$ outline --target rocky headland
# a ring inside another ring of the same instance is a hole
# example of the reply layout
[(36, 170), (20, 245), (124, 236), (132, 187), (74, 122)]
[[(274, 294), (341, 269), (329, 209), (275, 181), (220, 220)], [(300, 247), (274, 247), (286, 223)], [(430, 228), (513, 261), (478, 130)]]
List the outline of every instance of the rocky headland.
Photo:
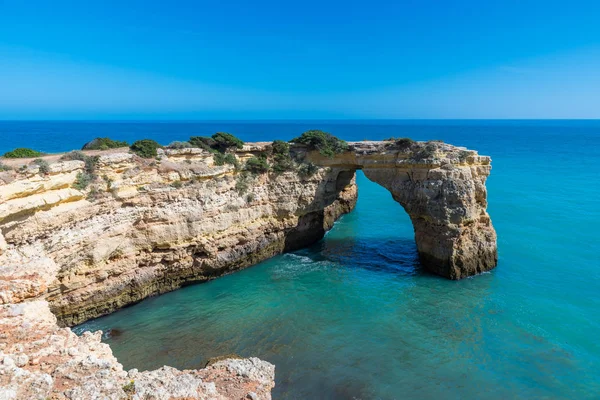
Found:
[(280, 253), (301, 248), (321, 239), (339, 216), (352, 210), (358, 197), (354, 171), (361, 168), (367, 177), (387, 188), (412, 219), (421, 263), (430, 271), (450, 279), (458, 279), (495, 268), (497, 259), (496, 236), (488, 214), (485, 181), (491, 170), (490, 159), (473, 151), (438, 142), (411, 142), (401, 141), (355, 142), (333, 156), (296, 144), (290, 150), (290, 165), (278, 171), (243, 171), (243, 166), (258, 159), (273, 163), (274, 154), (272, 143), (246, 143), (242, 148), (228, 151), (234, 163), (215, 162), (215, 155), (201, 148), (159, 149), (156, 158), (141, 158), (126, 149), (94, 152), (92, 182), (84, 181), (91, 168), (88, 160), (64, 160), (48, 157), (53, 162), (0, 172), (0, 398), (115, 398), (203, 398), (269, 398), (274, 382), (274, 366), (257, 358), (220, 360), (201, 370), (180, 371), (167, 367), (154, 371), (124, 371), (107, 346), (100, 342), (100, 332), (76, 336), (68, 327), (108, 313), (151, 296), (174, 290), (185, 284), (210, 280), (252, 265)]

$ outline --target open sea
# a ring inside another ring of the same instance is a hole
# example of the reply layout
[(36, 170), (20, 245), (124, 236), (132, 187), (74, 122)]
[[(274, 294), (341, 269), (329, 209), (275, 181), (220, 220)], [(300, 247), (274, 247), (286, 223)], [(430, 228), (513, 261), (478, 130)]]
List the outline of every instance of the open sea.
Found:
[(216, 122), (185, 123), (149, 122), (0, 122), (0, 154), (15, 147), (29, 147), (48, 152), (74, 150), (98, 135), (130, 141), (148, 137), (164, 143), (225, 130), (247, 141), (289, 139), (310, 128), (324, 129), (346, 140), (383, 139), (392, 136), (419, 140), (438, 139), (492, 156), (493, 171), (488, 181), (489, 211), (498, 234), (499, 265), (493, 272), (456, 282), (428, 274), (419, 266), (410, 219), (388, 192), (358, 173), (359, 200), (355, 211), (341, 218), (323, 240), (312, 247), (273, 258), (238, 273), (153, 298), (78, 327), (76, 331), (118, 328), (123, 334), (105, 339), (125, 368), (154, 369), (166, 364), (178, 368), (199, 368), (211, 357), (230, 353), (259, 357), (276, 364), (276, 399), (600, 399), (600, 121), (352, 121)]

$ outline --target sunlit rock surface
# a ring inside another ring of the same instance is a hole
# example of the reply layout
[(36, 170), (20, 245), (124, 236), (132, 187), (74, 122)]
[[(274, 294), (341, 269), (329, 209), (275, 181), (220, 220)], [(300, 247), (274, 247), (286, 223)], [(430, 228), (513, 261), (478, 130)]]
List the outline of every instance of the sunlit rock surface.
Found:
[[(485, 181), (491, 170), (489, 157), (442, 143), (354, 142), (346, 152), (329, 159), (298, 145), (291, 149), (298, 162), (312, 162), (317, 166), (313, 174), (303, 174), (297, 169), (279, 174), (242, 174), (231, 165), (215, 166), (212, 155), (200, 149), (163, 150), (156, 159), (142, 159), (123, 150), (100, 152), (96, 170), (97, 179), (84, 189), (77, 185), (78, 176), (86, 170), (83, 161), (51, 161), (49, 174), (41, 174), (37, 166), (0, 173), (0, 398), (136, 398), (198, 398), (269, 398), (274, 382), (274, 366), (258, 359), (224, 360), (198, 371), (180, 371), (167, 367), (152, 372), (124, 371), (107, 346), (100, 342), (100, 333), (87, 333), (79, 338), (66, 327), (109, 313), (147, 297), (173, 290), (187, 283), (206, 281), (250, 266), (279, 253), (304, 247), (322, 238), (339, 216), (352, 210), (358, 197), (353, 172), (361, 168), (368, 178), (386, 187), (411, 217), (422, 264), (431, 271), (451, 279), (458, 279), (492, 269), (497, 264), (496, 237), (487, 212)], [(270, 143), (249, 143), (235, 154), (242, 163), (253, 155), (269, 151)], [(389, 212), (404, 212), (399, 208)]]

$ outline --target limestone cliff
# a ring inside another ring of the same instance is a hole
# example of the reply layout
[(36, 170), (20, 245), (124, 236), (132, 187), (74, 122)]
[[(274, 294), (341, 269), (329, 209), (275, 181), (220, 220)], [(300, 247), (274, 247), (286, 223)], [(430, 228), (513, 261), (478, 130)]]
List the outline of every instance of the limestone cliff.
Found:
[(425, 142), (415, 142), (404, 140), (380, 142), (354, 142), (349, 144), (348, 151), (333, 158), (324, 157), (314, 150), (306, 158), (320, 165), (351, 172), (361, 168), (368, 178), (389, 190), (393, 197), (404, 209), (410, 217), (415, 231), (415, 238), (421, 262), (425, 268), (432, 272), (450, 279), (459, 279), (494, 269), (497, 263), (497, 237), (487, 210), (487, 193), (485, 182), (491, 171), (491, 159), (487, 156), (481, 156), (475, 151), (437, 141)]
[[(149, 296), (176, 289), (186, 283), (205, 281), (251, 265), (284, 251), (300, 248), (320, 239), (338, 217), (354, 207), (357, 193), (353, 178), (339, 187), (336, 168), (319, 168), (307, 177), (294, 171), (278, 174), (246, 174), (237, 172), (232, 165), (215, 166), (212, 154), (198, 149), (166, 150), (155, 160), (148, 160), (123, 152), (101, 154), (94, 167), (98, 179), (84, 188), (81, 182), (86, 168), (84, 161), (61, 161), (51, 164), (47, 174), (41, 174), (37, 165), (18, 172), (3, 172), (0, 190), (0, 304), (4, 304), (0, 314), (1, 341), (0, 357), (5, 356), (5, 373), (0, 383), (19, 398), (53, 395), (57, 398), (81, 398), (89, 390), (101, 397), (118, 398), (129, 380), (135, 380), (136, 394), (147, 392), (159, 382), (168, 382), (168, 388), (156, 389), (165, 395), (156, 398), (241, 398), (252, 392), (259, 398), (268, 398), (274, 382), (272, 365), (258, 359), (223, 361), (206, 370), (184, 372), (168, 369), (144, 373), (124, 373), (108, 349), (99, 344), (99, 335), (78, 338), (67, 329), (58, 327), (56, 319), (48, 310), (48, 302), (60, 325), (73, 325), (108, 313)], [(270, 143), (248, 145), (236, 155), (241, 161), (267, 149)], [(232, 381), (236, 368), (260, 371), (261, 380), (245, 376)], [(36, 390), (21, 392), (23, 385), (31, 387), (29, 378)], [(88, 366), (89, 356), (97, 360)], [(183, 389), (178, 380), (186, 382)], [(93, 377), (107, 378), (97, 381)]]
[[(319, 240), (339, 216), (353, 209), (357, 198), (354, 170), (362, 169), (368, 178), (386, 187), (411, 217), (415, 230), (415, 239), (423, 265), (433, 272), (455, 280), (494, 268), (497, 260), (496, 237), (488, 215), (485, 182), (491, 168), (489, 157), (479, 156), (476, 152), (437, 142), (420, 143), (394, 142), (351, 142), (347, 151), (330, 159), (299, 145), (291, 149), (297, 160), (316, 164), (313, 172), (303, 174), (297, 169), (282, 173), (244, 174), (227, 165), (215, 165), (212, 154), (197, 148), (161, 151), (157, 159), (142, 159), (123, 150), (100, 152), (93, 169), (98, 178), (87, 186), (84, 178), (89, 165), (81, 161), (57, 161), (41, 174), (38, 166), (0, 173), (0, 305), (0, 359), (4, 358), (0, 386), (7, 388), (7, 398), (22, 398), (22, 385), (36, 389), (30, 397), (77, 398), (87, 390), (107, 398), (120, 398), (132, 378), (137, 393), (163, 393), (158, 397), (227, 398), (233, 393), (239, 398), (251, 392), (262, 398), (269, 398), (274, 376), (271, 364), (255, 359), (226, 362), (205, 370), (182, 372), (167, 368), (150, 372), (125, 372), (96, 335), (75, 336), (69, 329), (57, 327), (77, 324), (154, 295), (176, 289), (187, 283), (205, 281), (243, 268), (285, 251), (297, 249)], [(235, 153), (241, 162), (252, 156), (270, 151), (270, 143), (253, 143)], [(236, 368), (259, 371), (255, 374), (237, 374)]]

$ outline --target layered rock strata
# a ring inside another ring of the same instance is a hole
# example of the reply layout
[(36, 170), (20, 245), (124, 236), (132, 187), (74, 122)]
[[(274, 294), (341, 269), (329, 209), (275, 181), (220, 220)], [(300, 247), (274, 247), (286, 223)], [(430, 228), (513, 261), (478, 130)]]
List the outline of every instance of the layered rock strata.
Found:
[[(206, 281), (254, 264), (279, 253), (303, 247), (319, 240), (341, 214), (351, 211), (356, 201), (355, 170), (362, 169), (367, 177), (387, 188), (411, 217), (420, 258), (427, 269), (448, 278), (458, 279), (491, 269), (497, 264), (496, 237), (487, 212), (485, 181), (491, 170), (490, 159), (473, 151), (436, 142), (411, 143), (399, 142), (350, 142), (348, 151), (329, 159), (298, 145), (292, 148), (296, 160), (315, 164), (314, 173), (304, 174), (298, 169), (282, 173), (248, 174), (237, 171), (230, 165), (215, 166), (212, 154), (199, 149), (164, 150), (152, 161), (121, 151), (100, 152), (94, 172), (99, 178), (86, 187), (81, 182), (87, 168), (83, 161), (60, 161), (50, 164), (48, 173), (41, 173), (38, 166), (0, 173), (0, 305), (0, 388), (0, 398), (139, 398), (156, 392), (158, 398), (269, 398), (273, 382), (273, 366), (257, 359), (227, 360), (199, 371), (178, 371), (167, 367), (153, 372), (124, 372), (108, 348), (99, 342), (99, 334), (74, 335), (67, 327), (97, 317), (147, 297), (173, 290), (187, 283)], [(250, 156), (270, 152), (270, 143), (254, 143), (235, 153), (242, 165)]]
[(491, 171), (491, 157), (478, 155), (476, 151), (439, 142), (412, 142), (400, 141), (372, 142), (366, 141), (349, 143), (348, 151), (333, 158), (324, 157), (314, 150), (306, 157), (317, 164), (351, 172), (360, 168), (368, 178), (386, 188), (411, 218), (415, 233), (415, 239), (422, 265), (431, 272), (455, 280), (475, 275), (495, 268), (497, 264), (497, 237), (487, 210), (487, 193), (485, 182)]

